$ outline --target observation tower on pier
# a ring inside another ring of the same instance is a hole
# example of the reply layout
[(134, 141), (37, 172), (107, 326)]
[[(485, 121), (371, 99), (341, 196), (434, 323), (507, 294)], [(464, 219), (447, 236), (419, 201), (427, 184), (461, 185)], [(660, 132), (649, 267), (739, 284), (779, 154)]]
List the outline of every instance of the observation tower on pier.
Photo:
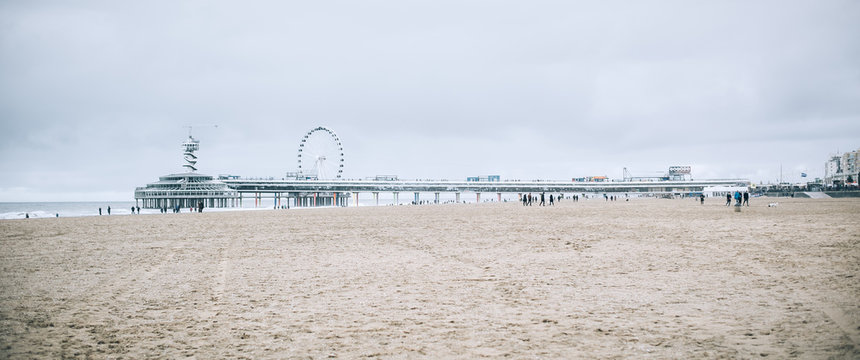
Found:
[(239, 196), (238, 192), (230, 188), (223, 182), (216, 180), (212, 176), (197, 173), (197, 157), (194, 153), (199, 150), (199, 141), (192, 137), (189, 129), (189, 137), (182, 143), (184, 162), (183, 166), (188, 172), (160, 176), (157, 182), (148, 184), (144, 187), (138, 187), (135, 191), (135, 201), (138, 206), (151, 209), (158, 208), (173, 209), (177, 207), (182, 208), (196, 208), (202, 203), (204, 207), (214, 208), (233, 207), (239, 206)]

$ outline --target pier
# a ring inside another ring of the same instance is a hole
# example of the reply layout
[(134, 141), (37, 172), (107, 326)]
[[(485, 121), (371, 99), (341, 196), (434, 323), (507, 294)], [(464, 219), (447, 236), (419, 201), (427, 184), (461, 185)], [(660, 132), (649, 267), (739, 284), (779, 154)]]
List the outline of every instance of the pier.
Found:
[(440, 194), (454, 194), (455, 202), (461, 202), (464, 193), (481, 203), (482, 193), (489, 199), (496, 199), (501, 202), (504, 194), (517, 194), (519, 199), (524, 195), (545, 193), (558, 195), (569, 194), (635, 194), (639, 193), (680, 195), (703, 192), (708, 187), (748, 187), (751, 181), (742, 179), (688, 180), (690, 166), (671, 166), (667, 176), (655, 178), (627, 176), (626, 167), (624, 181), (609, 181), (605, 176), (573, 179), (569, 181), (547, 180), (501, 180), (499, 176), (473, 177), (463, 181), (439, 180), (400, 180), (394, 175), (378, 176), (372, 180), (355, 180), (343, 179), (344, 151), (340, 137), (330, 128), (319, 126), (307, 132), (299, 144), (297, 155), (298, 172), (289, 172), (283, 180), (242, 179), (236, 176), (222, 176), (216, 179), (212, 176), (197, 173), (197, 157), (195, 153), (199, 148), (199, 141), (193, 138), (189, 129), (189, 136), (182, 144), (185, 173), (163, 175), (158, 181), (135, 189), (135, 201), (145, 208), (194, 207), (200, 205), (207, 207), (243, 207), (245, 199), (254, 202), (255, 207), (261, 207), (264, 199), (273, 199), (275, 208), (287, 207), (358, 206), (361, 194), (371, 194), (379, 206), (379, 193), (392, 193), (395, 205), (399, 202), (400, 193), (412, 193), (414, 203), (422, 203), (421, 193), (433, 193), (434, 198), (425, 202), (440, 203)]
[(565, 194), (639, 193), (680, 195), (692, 193), (701, 193), (706, 187), (723, 186), (749, 186), (749, 180), (735, 179), (664, 181), (577, 182), (567, 181), (522, 181), (514, 180), (478, 182), (474, 181), (426, 180), (255, 180), (232, 179), (221, 181), (239, 194), (240, 199), (253, 198), (258, 205), (262, 198), (273, 198), (277, 207), (284, 205), (292, 207), (323, 206), (343, 206), (358, 205), (358, 199), (361, 194), (371, 194), (378, 201), (378, 194), (384, 192), (392, 193), (396, 203), (400, 193), (412, 193), (416, 203), (420, 200), (419, 193), (431, 193), (435, 195), (432, 202), (438, 203), (440, 193), (454, 193), (458, 203), (463, 193), (472, 194), (477, 202), (481, 201), (481, 193), (501, 199), (503, 194), (537, 194), (542, 193)]

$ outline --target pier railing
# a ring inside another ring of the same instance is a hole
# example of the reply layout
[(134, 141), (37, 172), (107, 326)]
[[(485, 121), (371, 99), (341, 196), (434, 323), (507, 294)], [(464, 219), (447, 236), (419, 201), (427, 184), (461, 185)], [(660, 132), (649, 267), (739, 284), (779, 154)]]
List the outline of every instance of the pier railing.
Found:
[(749, 180), (741, 179), (728, 179), (685, 181), (663, 181), (659, 182), (643, 181), (615, 182), (574, 182), (552, 181), (488, 181), (484, 182), (468, 181), (405, 180), (389, 181), (367, 180), (243, 180), (221, 180), (230, 187), (239, 192), (360, 192), (476, 192), (499, 193), (560, 192), (675, 192), (679, 193), (700, 192), (706, 187), (715, 186), (749, 186)]

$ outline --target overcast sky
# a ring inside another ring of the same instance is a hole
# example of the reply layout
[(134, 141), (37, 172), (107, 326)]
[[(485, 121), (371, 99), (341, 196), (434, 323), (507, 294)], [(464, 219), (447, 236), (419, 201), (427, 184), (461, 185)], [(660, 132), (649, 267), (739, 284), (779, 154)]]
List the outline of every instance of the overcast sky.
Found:
[(694, 178), (747, 178), (756, 182), (777, 181), (781, 165), (786, 179), (799, 181), (801, 170), (820, 178), (827, 155), (860, 147), (860, 1), (416, 1), (2, 1), (0, 9), (0, 201), (133, 200), (133, 190), (165, 174), (183, 172), (181, 148), (189, 124), (219, 124), (193, 129), (201, 144), (198, 167), (201, 173), (280, 177), (296, 168), (296, 151), (303, 134), (319, 125), (329, 126), (339, 134), (346, 151), (345, 177), (354, 178), (393, 173), (403, 178), (463, 179), (467, 176), (497, 174), (510, 179), (565, 179), (596, 174), (621, 179), (624, 166), (635, 176), (653, 175), (673, 165), (691, 165)]

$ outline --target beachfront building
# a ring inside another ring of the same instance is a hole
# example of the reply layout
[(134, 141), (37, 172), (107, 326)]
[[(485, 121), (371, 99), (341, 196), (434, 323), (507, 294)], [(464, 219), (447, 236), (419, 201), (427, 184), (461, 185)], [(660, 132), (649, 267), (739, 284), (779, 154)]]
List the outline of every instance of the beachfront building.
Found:
[(486, 176), (478, 176), (468, 177), (467, 176), (466, 181), (471, 182), (498, 182), (501, 180), (500, 175), (488, 175)]
[(157, 182), (148, 184), (144, 187), (138, 187), (135, 191), (135, 201), (138, 206), (151, 209), (197, 208), (201, 204), (208, 208), (235, 207), (241, 205), (238, 192), (230, 188), (223, 182), (215, 179), (211, 176), (197, 173), (197, 157), (194, 153), (199, 149), (199, 141), (190, 136), (183, 144), (185, 164), (181, 165), (188, 171), (181, 173), (161, 176)]
[(860, 157), (860, 149), (831, 156), (825, 163), (825, 177), (824, 181), (826, 186), (833, 186), (856, 185), (860, 179), (860, 166), (858, 166), (858, 157)]
[(718, 186), (708, 186), (703, 188), (702, 193), (705, 197), (717, 197), (724, 198), (727, 194), (732, 195), (736, 192), (744, 193), (751, 191), (750, 186), (731, 186), (722, 185)]

